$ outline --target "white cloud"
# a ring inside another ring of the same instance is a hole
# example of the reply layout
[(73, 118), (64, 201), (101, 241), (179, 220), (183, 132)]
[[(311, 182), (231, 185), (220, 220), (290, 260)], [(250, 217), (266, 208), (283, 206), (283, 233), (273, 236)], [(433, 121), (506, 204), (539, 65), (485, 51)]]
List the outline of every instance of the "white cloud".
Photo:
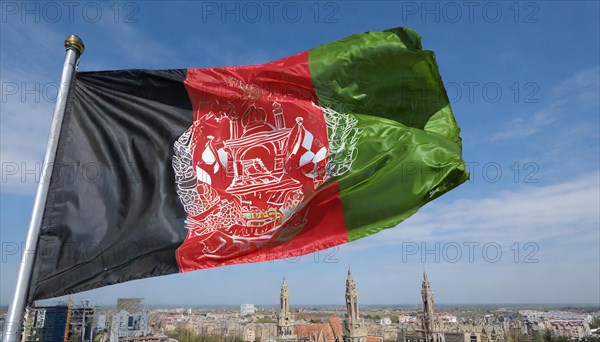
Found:
[(532, 136), (550, 126), (563, 118), (567, 113), (571, 115), (575, 109), (584, 110), (599, 106), (600, 80), (599, 76), (600, 70), (599, 65), (588, 69), (582, 70), (553, 88), (551, 92), (553, 100), (546, 106), (536, 111), (530, 116), (523, 115), (509, 122), (504, 129), (491, 137), (492, 142), (493, 141)]
[(600, 102), (600, 66), (596, 66), (579, 72), (553, 89), (554, 96), (562, 98), (570, 97), (571, 99), (572, 103), (581, 108), (590, 108), (599, 106)]

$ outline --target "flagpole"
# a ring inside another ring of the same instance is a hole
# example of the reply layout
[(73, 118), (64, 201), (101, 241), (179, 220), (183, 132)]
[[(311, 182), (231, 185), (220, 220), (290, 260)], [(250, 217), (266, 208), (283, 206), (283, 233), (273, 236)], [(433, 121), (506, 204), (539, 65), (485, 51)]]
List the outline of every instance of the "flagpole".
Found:
[(74, 35), (66, 37), (64, 43), (66, 54), (62, 72), (61, 81), (50, 130), (40, 181), (38, 185), (30, 222), (17, 280), (16, 287), (4, 334), (4, 340), (8, 342), (20, 341), (22, 322), (27, 303), (28, 295), (40, 229), (55, 159), (62, 124), (66, 107), (69, 90), (77, 64), (78, 59), (84, 50), (84, 45), (81, 39)]

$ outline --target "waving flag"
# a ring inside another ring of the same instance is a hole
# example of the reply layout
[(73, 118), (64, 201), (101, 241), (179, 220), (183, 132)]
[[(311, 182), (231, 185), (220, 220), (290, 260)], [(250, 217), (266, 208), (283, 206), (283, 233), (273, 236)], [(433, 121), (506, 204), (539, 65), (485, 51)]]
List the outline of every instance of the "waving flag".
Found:
[(69, 97), (40, 234), (29, 300), (52, 297), (136, 279), (198, 269), (301, 255), (352, 241), (397, 225), (427, 203), (468, 179), (461, 153), (461, 138), (432, 52), (422, 50), (418, 34), (410, 29), (398, 28), (385, 31), (363, 33), (317, 47), (309, 51), (261, 65), (217, 68), (169, 70), (127, 70), (77, 73)]

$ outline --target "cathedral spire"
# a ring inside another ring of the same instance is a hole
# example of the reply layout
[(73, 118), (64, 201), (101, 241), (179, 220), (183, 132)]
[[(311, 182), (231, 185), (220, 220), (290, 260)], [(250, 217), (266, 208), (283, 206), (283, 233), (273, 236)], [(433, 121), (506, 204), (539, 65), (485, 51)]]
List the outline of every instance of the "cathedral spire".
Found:
[(347, 310), (346, 317), (351, 321), (358, 321), (358, 292), (356, 288), (356, 285), (352, 277), (351, 272), (349, 267), (346, 283), (346, 300)]
[(423, 317), (423, 329), (426, 337), (426, 341), (435, 340), (435, 334), (433, 334), (434, 326), (434, 304), (433, 293), (431, 289), (428, 277), (426, 273), (427, 272), (423, 272), (422, 292), (423, 306), (424, 310)]
[(286, 281), (285, 276), (284, 276), (281, 288), (280, 297), (280, 316), (287, 316), (289, 313), (289, 297), (288, 286)]
[(356, 285), (352, 276), (350, 268), (348, 270), (346, 285), (346, 293), (345, 297), (346, 301), (346, 317), (344, 325), (344, 342), (366, 342), (366, 332), (362, 326), (362, 322), (359, 318), (358, 301), (358, 292), (356, 288)]
[(352, 286), (355, 286), (354, 280), (353, 280), (350, 267), (348, 269), (346, 284), (347, 288), (349, 285), (350, 284), (352, 284)]
[(280, 298), (280, 310), (278, 318), (277, 327), (277, 340), (281, 342), (292, 342), (296, 340), (296, 336), (293, 334), (293, 330), (294, 320), (291, 314), (289, 306), (289, 298), (288, 285), (284, 275), (281, 287)]

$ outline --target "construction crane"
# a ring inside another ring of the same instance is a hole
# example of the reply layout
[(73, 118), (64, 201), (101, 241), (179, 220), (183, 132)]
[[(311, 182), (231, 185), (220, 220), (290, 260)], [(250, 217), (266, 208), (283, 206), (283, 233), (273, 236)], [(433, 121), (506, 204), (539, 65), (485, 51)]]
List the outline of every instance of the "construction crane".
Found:
[(65, 327), (64, 338), (64, 342), (69, 342), (69, 336), (70, 326), (72, 307), (72, 300), (71, 295), (69, 295), (68, 306), (67, 317)]

